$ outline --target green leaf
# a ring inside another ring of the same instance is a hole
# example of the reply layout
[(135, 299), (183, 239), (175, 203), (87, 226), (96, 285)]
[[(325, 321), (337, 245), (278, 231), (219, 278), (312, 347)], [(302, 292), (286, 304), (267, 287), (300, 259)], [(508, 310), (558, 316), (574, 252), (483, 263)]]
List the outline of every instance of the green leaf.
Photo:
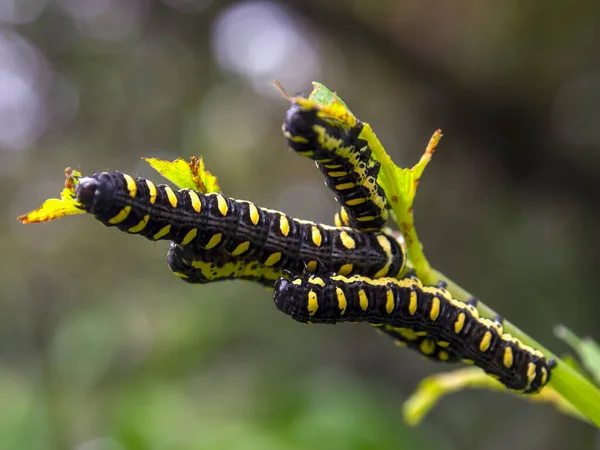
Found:
[(564, 325), (558, 325), (554, 331), (556, 336), (569, 345), (577, 354), (585, 368), (593, 378), (597, 384), (600, 384), (600, 346), (590, 337), (584, 338), (580, 338)]
[(168, 161), (156, 158), (141, 158), (146, 161), (160, 174), (181, 189), (193, 189), (203, 193), (211, 193), (220, 191), (217, 178), (208, 171), (205, 170), (204, 162), (202, 158), (192, 157), (188, 163), (180, 157), (173, 161)]
[(354, 116), (354, 115), (340, 97), (335, 93), (330, 90), (323, 84), (315, 81), (312, 82), (313, 90), (307, 99), (314, 101), (319, 104), (322, 105), (340, 104), (350, 115)]

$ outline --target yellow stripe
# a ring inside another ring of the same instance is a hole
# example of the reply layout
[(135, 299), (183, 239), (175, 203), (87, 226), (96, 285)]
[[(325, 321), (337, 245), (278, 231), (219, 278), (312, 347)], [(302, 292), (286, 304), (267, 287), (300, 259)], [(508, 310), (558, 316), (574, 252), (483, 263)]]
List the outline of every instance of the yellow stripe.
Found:
[(125, 174), (123, 174), (124, 179), (125, 178), (128, 191), (130, 197), (133, 198), (136, 196), (137, 192), (137, 186), (134, 179), (129, 175)]
[(415, 314), (417, 310), (418, 303), (417, 299), (417, 295), (416, 291), (412, 290), (410, 291), (409, 300), (409, 304), (408, 311), (410, 315), (415, 315)]
[(149, 191), (149, 202), (152, 206), (155, 202), (157, 197), (157, 189), (153, 182), (149, 180), (145, 180), (146, 183)]
[(355, 198), (357, 199), (353, 199), (346, 201), (346, 205), (349, 206), (355, 206), (366, 202), (368, 200), (365, 198)]
[(362, 310), (365, 311), (368, 309), (369, 303), (366, 293), (363, 289), (358, 290), (359, 300), (359, 304)]
[(170, 233), (171, 228), (171, 224), (167, 225), (161, 229), (155, 234), (153, 235), (153, 239), (156, 240), (158, 240)]
[(257, 225), (259, 221), (260, 217), (257, 207), (252, 203), (249, 203), (249, 215), (251, 222), (255, 225)]
[(250, 245), (250, 241), (245, 241), (241, 243), (231, 252), (231, 255), (236, 256), (240, 255), (244, 253), (249, 249)]
[(281, 252), (275, 252), (268, 257), (264, 264), (266, 266), (272, 266), (281, 260)]
[(185, 236), (181, 242), (181, 245), (187, 245), (197, 236), (198, 230), (197, 228), (193, 228), (187, 232)]
[(437, 296), (433, 296), (432, 303), (430, 313), (430, 318), (433, 322), (434, 321), (438, 318), (440, 310), (440, 300)]
[(168, 186), (164, 186), (164, 188), (163, 188), (167, 195), (169, 202), (173, 208), (176, 208), (178, 203), (177, 198), (177, 197), (172, 189)]
[(126, 206), (116, 215), (107, 221), (109, 222), (109, 223), (114, 225), (120, 223), (126, 219), (130, 213), (131, 211), (131, 206)]
[(391, 289), (388, 289), (386, 293), (386, 310), (387, 314), (391, 314), (393, 312), (395, 304), (394, 301), (394, 297), (393, 293)]
[(205, 245), (204, 249), (211, 249), (217, 246), (221, 241), (222, 237), (222, 233), (216, 233), (210, 238), (209, 242)]
[(319, 228), (313, 225), (311, 233), (312, 235), (312, 240), (315, 245), (315, 246), (320, 247), (320, 246), (322, 242), (322, 238)]
[(317, 295), (314, 291), (310, 290), (308, 294), (308, 298), (307, 309), (309, 315), (312, 316), (315, 314), (319, 307)]
[(489, 330), (484, 333), (483, 339), (482, 337), (479, 347), (480, 352), (484, 352), (488, 350), (491, 342), (492, 335), (490, 331)]
[(187, 192), (189, 196), (191, 202), (192, 208), (193, 208), (195, 212), (200, 213), (201, 209), (201, 203), (200, 199), (198, 195), (195, 191), (191, 190), (188, 190)]
[(280, 214), (280, 230), (283, 236), (287, 236), (289, 233), (290, 229), (288, 220), (286, 216), (282, 214), (281, 216)]
[(353, 183), (341, 183), (343, 184), (336, 185), (334, 186), (336, 190), (346, 190), (354, 188), (356, 185)]
[(344, 315), (346, 311), (347, 305), (347, 300), (343, 291), (340, 287), (336, 287), (336, 295), (338, 302), (338, 306), (340, 310), (340, 315)]
[(127, 232), (132, 233), (138, 233), (144, 229), (149, 221), (150, 215), (145, 215), (140, 221), (137, 225), (133, 226), (127, 230)]
[(460, 333), (464, 325), (466, 317), (466, 315), (464, 312), (460, 312), (457, 316), (457, 318), (454, 325), (454, 331), (456, 334)]
[(512, 349), (511, 347), (507, 345), (504, 350), (503, 361), (504, 366), (508, 368), (511, 368), (513, 364), (513, 354)]
[(353, 238), (349, 236), (347, 232), (343, 230), (340, 234), (340, 238), (343, 245), (348, 249), (354, 249), (355, 247), (355, 242)]
[(226, 216), (228, 212), (228, 207), (226, 199), (221, 194), (217, 193), (216, 195), (217, 195), (218, 208), (220, 212), (223, 216)]

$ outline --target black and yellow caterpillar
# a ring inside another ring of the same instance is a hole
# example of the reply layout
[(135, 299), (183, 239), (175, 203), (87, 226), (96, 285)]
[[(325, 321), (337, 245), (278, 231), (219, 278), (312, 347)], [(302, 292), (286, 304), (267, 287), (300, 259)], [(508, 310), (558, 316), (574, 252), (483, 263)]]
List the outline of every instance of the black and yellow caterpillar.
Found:
[[(204, 250), (191, 246), (181, 246), (171, 242), (167, 258), (167, 263), (174, 274), (189, 283), (200, 284), (235, 279), (241, 279), (256, 282), (272, 290), (276, 281), (281, 278), (289, 279), (291, 275), (288, 271), (271, 267), (267, 267), (255, 261), (248, 261), (233, 257), (221, 249)], [(392, 326), (385, 324), (378, 324), (377, 329), (394, 340), (397, 345), (406, 347), (416, 350), (429, 359), (445, 362), (456, 362), (460, 360), (448, 346), (444, 344), (440, 345), (425, 333), (415, 331), (409, 328)]]
[(378, 231), (384, 226), (388, 216), (387, 202), (384, 191), (377, 183), (377, 178), (381, 164), (371, 158), (371, 150), (366, 141), (359, 138), (363, 125), (359, 120), (353, 127), (339, 120), (327, 116), (312, 103), (307, 101), (297, 102), (304, 99), (297, 99), (288, 110), (282, 127), (288, 147), (300, 155), (313, 159), (324, 176), (326, 185), (331, 189), (342, 208), (336, 219), (336, 226), (348, 226), (361, 231)]
[(524, 344), (514, 337), (505, 333), (501, 322), (480, 317), (474, 305), (453, 299), (449, 292), (442, 287), (425, 287), (416, 277), (408, 276), (402, 279), (388, 278), (372, 279), (360, 276), (346, 277), (341, 275), (327, 276), (318, 276), (306, 274), (288, 279), (281, 278), (275, 283), (274, 300), (278, 309), (300, 322), (311, 323), (366, 322), (409, 329), (417, 333), (424, 333), (439, 346), (447, 345), (454, 357), (459, 357), (462, 361), (476, 365), (512, 390), (528, 394), (537, 392), (549, 381), (555, 361), (546, 359), (542, 353)]
[(380, 232), (361, 232), (348, 228), (338, 228), (292, 218), (283, 213), (258, 207), (251, 202), (232, 199), (219, 193), (205, 194), (189, 189), (176, 191), (165, 185), (155, 185), (150, 181), (118, 172), (109, 172), (80, 178), (75, 194), (77, 200), (85, 211), (92, 214), (106, 226), (114, 226), (125, 232), (139, 234), (151, 240), (169, 240), (183, 246), (192, 245), (206, 250), (222, 248), (229, 254), (238, 258), (258, 262), (268, 267), (283, 268), (293, 273), (301, 273), (307, 268), (314, 272), (320, 263), (328, 271), (347, 275), (357, 273), (375, 278), (386, 276), (396, 277), (403, 269), (406, 261), (403, 247), (392, 237)]

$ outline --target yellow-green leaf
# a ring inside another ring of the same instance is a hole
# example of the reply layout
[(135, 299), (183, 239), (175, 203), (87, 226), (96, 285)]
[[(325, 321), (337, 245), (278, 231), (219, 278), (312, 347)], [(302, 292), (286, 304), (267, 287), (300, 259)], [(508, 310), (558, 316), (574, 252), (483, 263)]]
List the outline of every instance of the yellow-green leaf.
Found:
[(192, 157), (188, 163), (180, 157), (173, 161), (168, 161), (156, 158), (141, 158), (146, 161), (160, 174), (181, 189), (193, 189), (203, 193), (219, 192), (220, 190), (217, 179), (210, 172), (205, 170), (203, 158)]
[[(486, 374), (481, 369), (474, 367), (468, 367), (450, 372), (440, 373), (423, 379), (413, 394), (403, 405), (403, 416), (406, 423), (413, 426), (419, 424), (427, 413), (446, 395), (469, 388), (480, 388), (497, 391), (510, 392), (499, 382)], [(546, 386), (539, 394), (519, 397), (532, 402), (548, 403), (553, 405), (562, 412), (580, 420), (588, 422), (587, 418), (584, 416), (550, 386)]]
[(78, 183), (81, 173), (70, 168), (65, 169), (66, 178), (64, 187), (60, 195), (60, 199), (55, 198), (46, 200), (40, 207), (24, 215), (18, 217), (17, 219), (25, 224), (32, 223), (37, 223), (44, 222), (67, 216), (81, 214), (85, 213), (80, 204), (75, 199), (75, 187)]

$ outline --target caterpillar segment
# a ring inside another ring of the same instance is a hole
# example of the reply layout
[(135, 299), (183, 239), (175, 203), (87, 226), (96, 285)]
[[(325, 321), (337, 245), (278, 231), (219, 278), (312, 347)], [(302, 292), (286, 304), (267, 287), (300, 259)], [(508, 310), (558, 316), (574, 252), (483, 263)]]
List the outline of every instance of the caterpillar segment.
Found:
[(310, 102), (294, 102), (288, 110), (282, 128), (288, 147), (300, 155), (313, 159), (324, 176), (325, 183), (333, 192), (342, 209), (340, 225), (349, 227), (362, 231), (378, 231), (384, 226), (389, 215), (386, 197), (384, 192), (377, 182), (380, 164), (371, 157), (371, 150), (366, 140), (359, 138), (363, 125), (359, 120), (355, 126), (350, 126), (342, 121), (327, 116)]
[(547, 359), (540, 351), (528, 346), (509, 334), (505, 333), (501, 322), (481, 317), (474, 305), (453, 299), (449, 292), (442, 287), (425, 286), (415, 277), (409, 276), (401, 279), (389, 278), (373, 279), (357, 275), (349, 278), (341, 275), (327, 276), (318, 276), (308, 274), (290, 279), (280, 279), (275, 283), (274, 300), (277, 308), (294, 319), (304, 323), (364, 322), (388, 325), (392, 327), (412, 330), (416, 333), (424, 333), (439, 346), (447, 344), (456, 358), (479, 367), (511, 390), (529, 394), (539, 392), (550, 379), (555, 362)]
[[(272, 290), (275, 283), (279, 278), (289, 279), (291, 275), (289, 271), (268, 267), (254, 261), (248, 261), (233, 257), (221, 249), (206, 250), (195, 248), (191, 246), (181, 246), (171, 242), (167, 258), (167, 263), (174, 274), (189, 283), (200, 284), (235, 279), (241, 279), (256, 282)], [(391, 337), (398, 346), (410, 348), (422, 354), (425, 358), (449, 363), (459, 361), (447, 344), (443, 342), (439, 344), (427, 336), (407, 328), (394, 327), (386, 324), (377, 324), (375, 329), (381, 334)]]
[(166, 185), (154, 185), (151, 181), (118, 172), (109, 172), (81, 178), (76, 189), (76, 198), (83, 209), (105, 225), (130, 233), (139, 234), (151, 240), (169, 240), (183, 246), (191, 245), (206, 250), (221, 248), (230, 255), (248, 261), (255, 261), (272, 268), (285, 268), (293, 273), (302, 273), (306, 267), (314, 271), (319, 261), (328, 271), (347, 275), (356, 273), (375, 278), (399, 275), (405, 266), (405, 249), (392, 237), (382, 232), (361, 232), (348, 228), (333, 227), (293, 218), (281, 212), (258, 207), (251, 202), (233, 199), (218, 193), (205, 194), (189, 189), (175, 191)]

